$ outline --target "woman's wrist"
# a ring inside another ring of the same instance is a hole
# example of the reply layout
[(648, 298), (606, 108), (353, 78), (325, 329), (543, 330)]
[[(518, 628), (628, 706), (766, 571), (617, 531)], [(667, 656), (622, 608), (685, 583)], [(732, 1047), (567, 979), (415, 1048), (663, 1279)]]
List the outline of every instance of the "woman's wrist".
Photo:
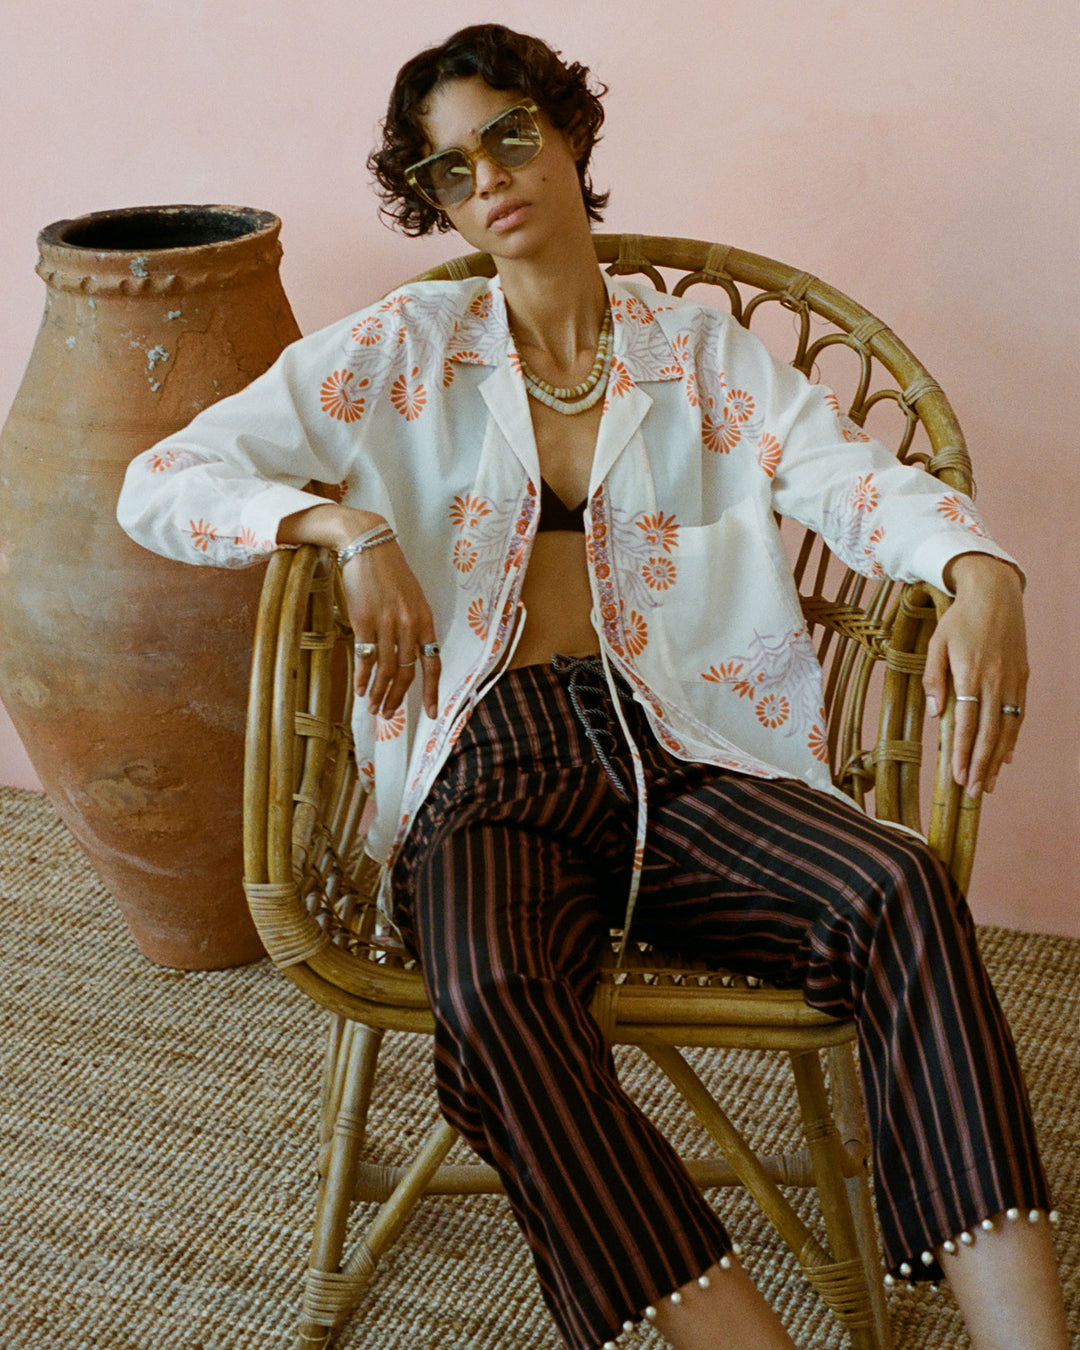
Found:
[(279, 544), (292, 545), (309, 543), (339, 551), (360, 535), (386, 524), (385, 518), (377, 513), (343, 506), (329, 502), (286, 516), (279, 524), (277, 538)]

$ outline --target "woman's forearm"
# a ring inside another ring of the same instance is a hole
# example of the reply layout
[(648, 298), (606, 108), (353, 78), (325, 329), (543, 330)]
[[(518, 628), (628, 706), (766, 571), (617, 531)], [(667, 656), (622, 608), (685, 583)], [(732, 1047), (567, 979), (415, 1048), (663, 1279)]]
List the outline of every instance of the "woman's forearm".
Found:
[(280, 521), (277, 534), (277, 543), (285, 545), (313, 544), (340, 550), (360, 534), (385, 522), (383, 517), (376, 513), (327, 502), (286, 516)]

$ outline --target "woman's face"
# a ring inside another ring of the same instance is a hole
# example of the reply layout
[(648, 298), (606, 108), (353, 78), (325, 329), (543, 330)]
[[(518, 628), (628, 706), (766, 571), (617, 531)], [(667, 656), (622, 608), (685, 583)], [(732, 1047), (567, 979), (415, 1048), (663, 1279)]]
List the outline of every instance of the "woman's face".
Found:
[[(524, 258), (570, 231), (589, 227), (574, 156), (567, 138), (540, 112), (539, 117), (544, 143), (539, 155), (518, 169), (507, 170), (481, 155), (474, 163), (475, 191), (469, 200), (445, 211), (451, 224), (471, 246), (499, 258)], [(428, 96), (422, 121), (427, 135), (428, 155), (455, 146), (473, 152), (477, 149), (477, 131), (499, 113), (522, 102), (524, 96), (512, 90), (494, 90), (476, 75), (442, 83)]]

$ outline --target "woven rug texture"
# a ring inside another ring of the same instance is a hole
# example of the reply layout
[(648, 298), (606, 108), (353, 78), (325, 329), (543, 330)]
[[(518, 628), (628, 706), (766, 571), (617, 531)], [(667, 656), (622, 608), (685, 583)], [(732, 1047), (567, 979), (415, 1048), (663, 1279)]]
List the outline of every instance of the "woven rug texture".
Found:
[[(302, 1281), (314, 1210), (317, 1107), (327, 1017), (266, 961), (231, 971), (182, 973), (154, 967), (138, 954), (110, 897), (43, 795), (0, 787), (0, 1350), (282, 1350), (295, 1344)], [(336, 1335), (335, 1350), (561, 1350), (537, 1293), (527, 1252), (501, 1197), (424, 1201), (380, 1267), (356, 1316)], [(1014, 1030), (1033, 1099), (1046, 1162), (1062, 1217), (1058, 1241), (1068, 1306), (1080, 1328), (1080, 940), (980, 929), (983, 952)], [(712, 1192), (753, 1274), (802, 1348), (842, 1350), (848, 1340), (809, 1291), (793, 1260), (739, 1191)], [(369, 1133), (370, 1150), (386, 1161), (401, 1161), (435, 1116), (427, 1044), (422, 1038), (392, 1035), (385, 1042)], [(707, 1080), (721, 1085), (732, 1113), (769, 1150), (790, 1141), (786, 1061), (755, 1052), (711, 1053), (695, 1061)], [(947, 1289), (918, 1288), (889, 1295), (896, 1350), (962, 1350), (968, 1343)], [(626, 1051), (619, 1066), (628, 1088), (679, 1148), (704, 1137), (680, 1114), (644, 1057)], [(619, 1338), (625, 1350), (660, 1350), (662, 1339), (646, 1327)], [(799, 1204), (814, 1225), (812, 1203)]]

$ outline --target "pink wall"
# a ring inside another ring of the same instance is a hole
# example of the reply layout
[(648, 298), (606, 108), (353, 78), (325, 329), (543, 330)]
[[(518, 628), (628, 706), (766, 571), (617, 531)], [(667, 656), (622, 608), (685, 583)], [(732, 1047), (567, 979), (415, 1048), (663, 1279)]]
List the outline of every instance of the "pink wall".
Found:
[[(302, 327), (310, 331), (454, 250), (453, 240), (407, 241), (380, 225), (363, 165), (393, 72), (414, 50), (466, 23), (494, 17), (535, 32), (595, 69), (610, 84), (608, 132), (596, 155), (597, 182), (614, 187), (608, 227), (722, 239), (796, 263), (851, 292), (905, 335), (949, 392), (967, 430), (980, 482), (980, 502), (1002, 542), (1022, 556), (1028, 568), (1033, 677), (1021, 754), (988, 804), (972, 901), (981, 920), (1080, 935), (1078, 816), (1080, 611), (1070, 557), (1078, 486), (1077, 305), (1077, 49), (1074, 0), (903, 0), (728, 0), (721, 6), (681, 0), (627, 7), (590, 0), (503, 0), (499, 7), (407, 0), (332, 0), (166, 4), (161, 0), (101, 0), (94, 6), (12, 0), (0, 19), (6, 74), (0, 88), (5, 160), (0, 287), (0, 410), (13, 398), (41, 313), (44, 289), (33, 273), (36, 230), (55, 219), (111, 207), (162, 202), (232, 202), (270, 208), (284, 218), (285, 284)], [(34, 785), (33, 773), (6, 719), (0, 716), (0, 782)]]

